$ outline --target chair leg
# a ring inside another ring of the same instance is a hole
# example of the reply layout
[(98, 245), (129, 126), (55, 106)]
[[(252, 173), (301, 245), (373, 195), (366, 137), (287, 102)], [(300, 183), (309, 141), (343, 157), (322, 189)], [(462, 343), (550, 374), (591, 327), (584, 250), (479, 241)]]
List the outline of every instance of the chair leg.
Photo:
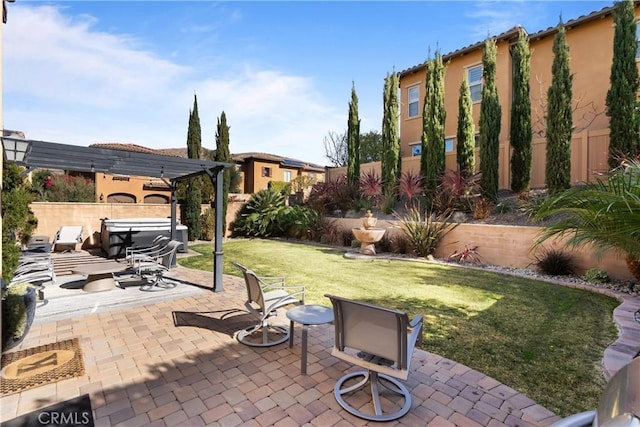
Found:
[(153, 280), (146, 283), (140, 287), (140, 290), (149, 292), (169, 290), (175, 288), (178, 283), (168, 282), (164, 279), (163, 274), (153, 275)]
[[(359, 371), (342, 376), (336, 384), (334, 390), (334, 395), (338, 403), (348, 412), (360, 418), (372, 421), (389, 421), (397, 419), (405, 415), (410, 409), (412, 401), (410, 393), (406, 387), (399, 381), (389, 376), (370, 371)], [(360, 411), (349, 404), (345, 399), (345, 395), (354, 393), (364, 388), (368, 383), (370, 385), (371, 397), (373, 404), (374, 410), (373, 414)], [(379, 386), (382, 386), (390, 391), (400, 395), (404, 400), (404, 404), (400, 410), (390, 413), (384, 413), (380, 400)], [(361, 380), (350, 386), (342, 388), (346, 382), (357, 377), (363, 377)]]
[[(265, 324), (258, 324), (242, 329), (236, 333), (236, 339), (243, 344), (254, 347), (267, 347), (277, 345), (286, 342), (290, 336), (290, 332), (289, 328), (283, 326), (271, 325), (267, 323)], [(270, 340), (270, 337), (275, 336), (278, 338)]]

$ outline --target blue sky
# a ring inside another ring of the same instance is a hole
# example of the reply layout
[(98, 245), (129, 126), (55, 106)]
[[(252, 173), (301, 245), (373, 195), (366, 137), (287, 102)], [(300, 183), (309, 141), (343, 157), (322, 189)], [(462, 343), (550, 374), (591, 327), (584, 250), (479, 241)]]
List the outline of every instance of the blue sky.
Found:
[(323, 141), (329, 132), (345, 132), (352, 81), (358, 95), (362, 132), (381, 129), (383, 79), (388, 72), (402, 70), (423, 62), (437, 49), (445, 54), (507, 30), (519, 23), (531, 33), (557, 25), (561, 15), (564, 22), (614, 4), (606, 1), (404, 1), (256, 2), (234, 1), (39, 1), (20, 0), (8, 4), (8, 21), (3, 30), (3, 127), (24, 131), (28, 138), (83, 146), (103, 142), (132, 143), (154, 148), (185, 147), (189, 113), (196, 93), (204, 147), (214, 149), (216, 122), (223, 110), (227, 116), (232, 154), (251, 151), (277, 154), (323, 165), (327, 164)]

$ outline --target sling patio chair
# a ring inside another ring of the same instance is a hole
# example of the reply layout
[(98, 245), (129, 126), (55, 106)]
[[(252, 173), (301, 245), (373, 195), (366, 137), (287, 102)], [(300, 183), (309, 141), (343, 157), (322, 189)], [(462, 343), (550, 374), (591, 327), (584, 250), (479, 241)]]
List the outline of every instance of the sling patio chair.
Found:
[(144, 280), (145, 283), (141, 286), (140, 290), (145, 291), (158, 291), (171, 289), (176, 287), (178, 283), (165, 280), (164, 275), (175, 265), (176, 253), (182, 244), (182, 241), (170, 240), (167, 244), (153, 251), (144, 252), (137, 257), (133, 254), (129, 264), (137, 276)]
[[(332, 356), (365, 369), (342, 376), (337, 382), (334, 389), (334, 395), (338, 403), (347, 411), (360, 418), (373, 421), (391, 421), (404, 416), (410, 409), (412, 401), (410, 392), (398, 379), (407, 380), (412, 356), (415, 346), (421, 342), (423, 320), (420, 314), (410, 321), (406, 312), (331, 295), (324, 295), (330, 299), (334, 309), (335, 341)], [(370, 385), (370, 397), (358, 391)], [(364, 405), (371, 398), (373, 406)]]
[(240, 330), (236, 334), (237, 340), (245, 345), (257, 347), (266, 347), (284, 343), (290, 338), (290, 327), (271, 324), (270, 317), (276, 315), (278, 309), (289, 305), (304, 305), (305, 287), (301, 285), (285, 285), (284, 277), (275, 277), (259, 276), (251, 270), (235, 262), (233, 264), (242, 271), (247, 290), (247, 298), (245, 306), (249, 312), (258, 319), (258, 323)]

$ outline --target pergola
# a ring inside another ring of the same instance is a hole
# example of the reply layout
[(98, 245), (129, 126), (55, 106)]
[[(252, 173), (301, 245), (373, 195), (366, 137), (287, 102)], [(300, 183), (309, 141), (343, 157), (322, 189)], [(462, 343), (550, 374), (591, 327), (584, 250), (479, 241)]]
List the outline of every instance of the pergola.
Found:
[(156, 177), (168, 181), (172, 191), (171, 202), (171, 238), (175, 239), (177, 220), (176, 210), (177, 204), (177, 182), (205, 174), (209, 176), (215, 188), (215, 209), (216, 213), (213, 261), (214, 292), (223, 291), (222, 275), (223, 271), (223, 260), (222, 239), (224, 231), (222, 218), (223, 206), (222, 193), (223, 195), (223, 172), (225, 168), (232, 167), (234, 164), (197, 159), (193, 159), (121, 150), (93, 147), (86, 147), (27, 139), (13, 136), (1, 137), (5, 159), (30, 169), (53, 169), (83, 172), (99, 172), (115, 174)]

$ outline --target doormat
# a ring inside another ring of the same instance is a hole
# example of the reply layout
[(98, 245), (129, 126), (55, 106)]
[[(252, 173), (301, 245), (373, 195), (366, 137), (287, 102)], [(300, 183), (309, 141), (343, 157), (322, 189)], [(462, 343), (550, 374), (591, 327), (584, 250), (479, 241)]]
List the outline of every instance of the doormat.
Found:
[(95, 427), (91, 403), (89, 395), (85, 395), (27, 413), (10, 420), (1, 423), (0, 427), (31, 427), (35, 426), (42, 427), (74, 427), (78, 426), (87, 427)]
[(57, 342), (2, 355), (0, 379), (0, 395), (7, 395), (16, 393), (36, 387), (70, 378), (84, 375), (84, 365), (82, 352), (78, 337), (73, 339)]

